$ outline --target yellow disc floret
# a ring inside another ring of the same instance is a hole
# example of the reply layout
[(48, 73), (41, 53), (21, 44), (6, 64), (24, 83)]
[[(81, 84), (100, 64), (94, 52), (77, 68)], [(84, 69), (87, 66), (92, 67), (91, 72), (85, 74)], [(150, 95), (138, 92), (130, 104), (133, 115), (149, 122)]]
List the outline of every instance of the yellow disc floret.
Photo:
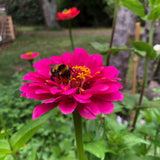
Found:
[(68, 9), (64, 9), (62, 13), (64, 14), (68, 14), (72, 11), (70, 9), (66, 10)]
[(77, 78), (85, 80), (87, 76), (88, 77), (92, 77), (91, 74), (91, 72), (89, 68), (85, 66), (77, 66), (77, 65), (71, 68), (74, 70), (76, 77), (73, 78)]
[(33, 52), (29, 52), (25, 54), (29, 55), (27, 56), (32, 56)]

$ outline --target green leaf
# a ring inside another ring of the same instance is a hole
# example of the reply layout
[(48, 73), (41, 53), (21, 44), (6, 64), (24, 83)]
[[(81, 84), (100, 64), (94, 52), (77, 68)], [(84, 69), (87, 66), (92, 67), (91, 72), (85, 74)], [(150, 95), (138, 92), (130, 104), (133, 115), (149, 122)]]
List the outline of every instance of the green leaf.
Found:
[(160, 6), (160, 0), (149, 0), (149, 6), (152, 8), (154, 8), (158, 6), (159, 4)]
[(115, 117), (106, 116), (105, 119), (105, 124), (106, 124), (108, 129), (114, 131), (114, 133), (119, 134), (117, 133), (121, 132), (122, 128), (123, 129), (125, 128), (119, 124), (117, 120), (118, 119), (113, 118)]
[(37, 151), (38, 147), (34, 147), (32, 150), (31, 155), (27, 157), (27, 159), (25, 160), (38, 160), (37, 155)]
[(122, 132), (122, 133), (120, 132), (115, 134), (114, 132), (110, 132), (112, 133), (108, 133), (108, 143), (106, 145), (106, 152), (112, 153), (116, 155), (122, 153), (126, 150), (128, 150), (132, 148), (134, 146), (141, 143), (148, 144), (144, 139), (132, 134), (133, 133), (128, 133)]
[(96, 42), (92, 42), (90, 43), (92, 47), (100, 52), (100, 54), (106, 53), (107, 49), (108, 51), (109, 45), (110, 44), (103, 44)]
[(1, 130), (0, 135), (0, 139), (3, 139), (5, 136), (6, 135), (4, 131), (3, 133)]
[(153, 136), (154, 138), (155, 134), (156, 130), (155, 131), (156, 127), (156, 125), (153, 121), (152, 123), (146, 123), (142, 125), (140, 124), (137, 125), (136, 130), (137, 131), (144, 136), (146, 136), (150, 135), (152, 137)]
[(138, 55), (142, 57), (146, 57), (147, 55), (150, 59), (154, 60), (157, 56), (156, 52), (153, 47), (153, 46), (145, 42), (141, 41), (133, 42), (135, 41), (129, 41), (130, 45), (131, 43), (134, 49), (134, 52)]
[(103, 140), (99, 140), (101, 141), (97, 141), (91, 142), (89, 143), (84, 145), (85, 152), (86, 151), (87, 151), (91, 153), (97, 157), (103, 159), (104, 159), (105, 153), (105, 141)]
[[(159, 117), (160, 113), (160, 108), (148, 108), (150, 109), (143, 110), (142, 114), (144, 115), (146, 123), (147, 122), (149, 122), (160, 123), (160, 115)], [(159, 103), (155, 101), (151, 103), (155, 103), (154, 102), (158, 105), (159, 105)]]
[(3, 139), (4, 140), (0, 140), (0, 154), (9, 154), (13, 152), (10, 150), (10, 145), (9, 147), (8, 141)]
[(148, 142), (142, 138), (137, 136), (133, 134), (128, 134), (123, 137), (124, 138), (124, 142), (123, 145), (127, 147), (125, 148), (130, 148), (137, 144), (144, 143), (144, 144), (148, 144)]
[(144, 17), (144, 12), (145, 14), (144, 10), (144, 6), (143, 8), (142, 2), (141, 4), (138, 0), (122, 0), (120, 1), (120, 5), (121, 5), (127, 8), (133, 12), (137, 15), (141, 17)]
[(13, 160), (13, 157), (10, 155), (0, 155), (0, 160)]
[(160, 5), (158, 6), (152, 10), (149, 14), (144, 17), (143, 19), (149, 21), (155, 21), (159, 19), (160, 19)]
[(142, 157), (138, 160), (159, 160), (160, 158), (160, 157), (152, 156), (144, 156), (146, 157)]
[(154, 88), (153, 91), (155, 93), (160, 93), (160, 88)]
[[(5, 131), (3, 130), (1, 131), (0, 132), (0, 139), (3, 139), (6, 135)], [(7, 132), (10, 133), (12, 129), (7, 129)]]
[[(133, 94), (135, 95), (131, 94), (128, 94), (124, 93), (124, 97), (123, 104), (125, 108), (130, 109), (132, 110), (133, 108), (138, 102), (140, 95), (141, 94)], [(148, 99), (144, 96), (143, 98), (143, 102), (142, 105), (145, 105), (149, 103)]]
[(124, 50), (128, 50), (131, 49), (125, 46), (123, 46), (117, 47), (113, 46), (113, 47), (109, 49), (102, 53), (103, 55), (106, 54), (114, 54), (112, 55), (117, 56), (119, 52), (120, 51)]
[(22, 147), (36, 132), (40, 126), (44, 124), (45, 122), (50, 116), (52, 112), (50, 112), (52, 111), (48, 112), (45, 114), (41, 116), (35, 120), (34, 121), (32, 120), (27, 124), (25, 125), (17, 132), (11, 137), (11, 142), (14, 149), (16, 151)]
[(117, 56), (119, 52), (120, 51), (124, 50), (128, 50), (131, 49), (125, 46), (116, 47), (114, 46), (111, 48), (109, 48), (109, 44), (101, 44), (97, 42), (92, 42), (90, 43), (93, 48), (97, 50), (98, 50), (101, 55), (110, 54), (114, 54), (112, 55)]

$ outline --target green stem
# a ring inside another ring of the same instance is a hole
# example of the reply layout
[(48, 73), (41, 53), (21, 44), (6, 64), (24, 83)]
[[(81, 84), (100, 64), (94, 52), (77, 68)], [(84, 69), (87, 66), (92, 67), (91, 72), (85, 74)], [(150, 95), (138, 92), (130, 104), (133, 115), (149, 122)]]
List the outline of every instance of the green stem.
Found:
[[(109, 48), (112, 48), (113, 41), (115, 30), (117, 18), (119, 4), (119, 0), (117, 0), (115, 1), (114, 14), (112, 28), (111, 38), (110, 41)], [(106, 66), (109, 66), (110, 56), (111, 58), (111, 53), (109, 53), (107, 57), (106, 64)]]
[[(141, 91), (139, 100), (138, 105), (141, 106), (143, 98), (145, 91), (145, 87), (147, 86), (148, 76), (148, 72), (147, 74), (148, 70), (148, 67), (150, 58), (146, 55), (148, 54), (146, 54), (145, 67), (144, 71), (143, 82)], [(149, 39), (149, 44), (152, 45), (153, 36), (154, 26), (154, 21), (152, 21), (150, 30)], [(140, 111), (140, 109), (137, 109), (135, 115), (134, 120), (132, 126), (131, 132), (133, 132), (135, 128), (136, 124)]]
[(10, 148), (10, 149), (12, 152), (12, 153), (14, 160), (18, 160), (16, 156), (16, 153), (15, 153), (10, 140), (7, 129), (6, 128), (5, 124), (1, 115), (0, 113), (0, 120), (3, 128), (5, 132), (6, 137), (8, 141)]
[(75, 49), (74, 46), (72, 35), (72, 31), (71, 22), (70, 20), (68, 21), (69, 25), (69, 34), (72, 48), (73, 51)]
[(34, 71), (33, 63), (33, 59), (32, 59), (30, 60), (29, 61), (30, 65), (33, 71)]
[(149, 44), (152, 45), (153, 37), (154, 25), (155, 21), (152, 21), (151, 24), (150, 32), (149, 37)]
[[(155, 140), (155, 142), (156, 142), (158, 137), (159, 131), (159, 125), (156, 131)], [(154, 157), (157, 153), (157, 144), (155, 143), (154, 146)]]
[(82, 135), (82, 126), (81, 117), (77, 110), (76, 109), (73, 113), (73, 117), (75, 132), (76, 142), (78, 154), (79, 160), (84, 160), (84, 152), (83, 148)]
[[(145, 67), (143, 79), (143, 82), (141, 91), (139, 100), (138, 105), (141, 106), (143, 98), (144, 93), (145, 91), (145, 87), (147, 83), (146, 84), (147, 80), (147, 75), (149, 60), (151, 59), (147, 58), (146, 57)], [(133, 132), (135, 128), (138, 117), (140, 112), (140, 107), (138, 110), (137, 108), (135, 115), (132, 127), (131, 132)]]

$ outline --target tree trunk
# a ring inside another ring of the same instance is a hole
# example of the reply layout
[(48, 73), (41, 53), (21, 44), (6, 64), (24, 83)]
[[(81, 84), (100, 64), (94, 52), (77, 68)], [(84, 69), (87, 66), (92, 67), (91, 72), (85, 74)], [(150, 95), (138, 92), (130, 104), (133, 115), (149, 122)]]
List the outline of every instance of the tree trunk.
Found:
[[(149, 64), (148, 75), (148, 79), (149, 81), (153, 79), (160, 82), (160, 70), (157, 69), (156, 74), (153, 75), (153, 72), (155, 68), (156, 61), (152, 60), (150, 60)], [(153, 45), (158, 44), (160, 44), (160, 20), (156, 22), (154, 28), (153, 39), (153, 43), (152, 43)], [(137, 72), (137, 79), (142, 79), (143, 77), (144, 72), (145, 60), (143, 57), (142, 59), (140, 59)], [(149, 40), (149, 34), (150, 30), (151, 22), (146, 22), (145, 27), (145, 32), (142, 39), (143, 41), (148, 42)], [(160, 64), (157, 64), (157, 68), (158, 66), (159, 68)]]
[(56, 20), (57, 10), (57, 1), (55, 0), (38, 0), (40, 1), (43, 12), (44, 17), (45, 21), (45, 24), (47, 28), (56, 27), (58, 27), (58, 24)]
[[(134, 32), (136, 20), (136, 15), (132, 12), (126, 8), (120, 5), (118, 13), (116, 26), (115, 33), (113, 41), (113, 45), (118, 47), (119, 46), (126, 45), (130, 45), (126, 42), (128, 42), (128, 40), (132, 40), (134, 36)], [(110, 63), (111, 66), (115, 66), (119, 71), (119, 76), (122, 80), (122, 84), (125, 85), (125, 81), (128, 68), (128, 62), (130, 55), (130, 51), (122, 51), (117, 55), (119, 56), (111, 56)]]

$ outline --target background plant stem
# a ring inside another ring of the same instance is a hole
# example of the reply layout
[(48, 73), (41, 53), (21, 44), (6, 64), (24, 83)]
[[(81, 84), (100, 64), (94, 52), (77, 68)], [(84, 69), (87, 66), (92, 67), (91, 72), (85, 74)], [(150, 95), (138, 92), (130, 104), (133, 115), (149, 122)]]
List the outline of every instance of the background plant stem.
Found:
[(6, 137), (8, 141), (10, 148), (11, 149), (14, 160), (18, 160), (15, 153), (10, 140), (6, 127), (2, 117), (0, 113), (0, 120), (3, 128), (5, 132)]
[(84, 152), (83, 148), (82, 133), (82, 126), (81, 117), (77, 110), (76, 109), (73, 113), (73, 117), (74, 125), (75, 132), (76, 142), (78, 154), (79, 160), (84, 160)]
[[(147, 56), (147, 52), (146, 54), (145, 67), (144, 71), (143, 82), (141, 91), (139, 100), (138, 105), (141, 106), (143, 98), (145, 91), (145, 87), (147, 86), (148, 76), (148, 67), (150, 58)], [(134, 120), (132, 126), (131, 132), (133, 132), (135, 129), (136, 124), (140, 111), (140, 109), (137, 109), (135, 115)], [(149, 44), (152, 45), (153, 34), (154, 26), (154, 21), (152, 21), (151, 26), (149, 37)]]
[[(114, 14), (112, 28), (111, 38), (110, 41), (109, 48), (112, 48), (113, 41), (115, 30), (117, 18), (119, 4), (119, 0), (117, 0), (115, 1)], [(111, 53), (109, 53), (107, 57), (106, 64), (106, 66), (109, 66), (109, 64)]]
[(74, 46), (72, 35), (72, 31), (71, 22), (70, 20), (68, 21), (69, 25), (69, 34), (72, 48), (73, 51), (75, 49)]
[[(156, 141), (154, 142), (158, 141), (159, 129), (159, 124), (158, 127), (156, 131), (155, 140)], [(154, 145), (154, 157), (157, 153), (157, 147), (156, 142)]]

